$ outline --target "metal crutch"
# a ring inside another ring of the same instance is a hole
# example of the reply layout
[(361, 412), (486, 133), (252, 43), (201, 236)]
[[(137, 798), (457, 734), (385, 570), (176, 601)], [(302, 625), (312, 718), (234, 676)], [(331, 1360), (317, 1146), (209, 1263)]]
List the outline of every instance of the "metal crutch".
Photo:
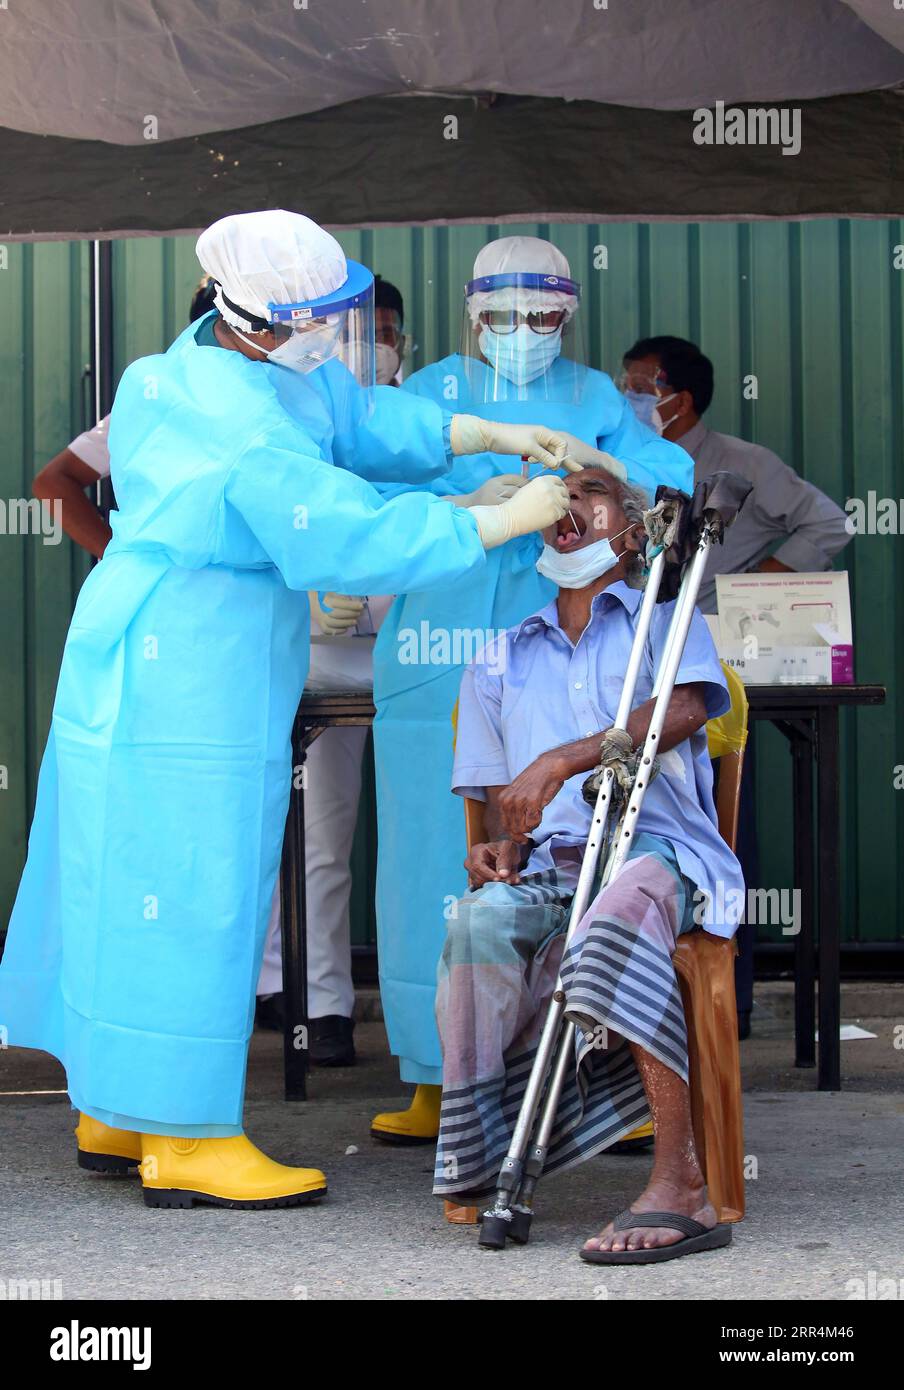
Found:
[[(544, 1169), (568, 1064), (573, 1052), (576, 1025), (562, 1018), (561, 1034), (551, 1077), (542, 1108), (538, 1129), (528, 1150), (518, 1202), (511, 1207), (512, 1218), (507, 1231), (508, 1238), (519, 1244), (527, 1244), (533, 1212), (532, 1208), (533, 1194)], [(606, 843), (596, 857), (597, 864), (603, 858), (604, 869), (597, 887), (597, 892), (619, 871), (622, 862), (616, 862), (615, 850), (620, 841), (624, 823), (624, 812), (617, 823), (615, 839), (611, 846)], [(679, 659), (685, 643), (680, 637), (680, 617), (677, 608), (667, 636), (661, 671), (672, 644), (679, 643)], [(643, 784), (635, 780), (631, 795), (643, 797)], [(656, 698), (660, 681), (658, 677), (651, 696)], [(569, 923), (581, 919), (570, 914)], [(639, 811), (639, 806), (633, 799), (630, 805)], [(590, 892), (594, 892), (592, 879)]]
[[(564, 1021), (565, 996), (559, 976), (508, 1152), (501, 1168), (494, 1206), (483, 1215), (479, 1244), (485, 1248), (502, 1249), (507, 1237), (522, 1245), (528, 1240), (532, 1213), (531, 1200), (545, 1164), (561, 1091), (573, 1049), (575, 1025)], [(729, 506), (727, 523), (717, 511), (703, 507), (695, 553), (682, 581), (652, 695), (656, 701), (635, 778), (605, 866), (603, 881), (608, 882), (621, 870), (631, 845), (692, 617), (711, 544), (721, 541), (724, 527), (735, 515)], [(607, 767), (602, 778), (563, 949), (564, 960), (573, 931), (588, 908), (595, 880), (601, 839), (611, 812), (614, 775)], [(632, 708), (637, 675), (663, 573), (664, 556), (660, 550), (653, 563), (642, 605), (614, 727), (624, 728)], [(554, 1050), (555, 1059), (536, 1136), (527, 1152), (547, 1072)]]
[[(502, 1248), (507, 1235), (521, 1244), (527, 1240), (531, 1214), (519, 1200), (523, 1185), (528, 1178), (531, 1193), (539, 1176), (536, 1166), (536, 1145), (526, 1165), (525, 1157), (551, 1062), (556, 1048), (564, 1012), (565, 996), (559, 978), (554, 991), (508, 1151), (501, 1167), (494, 1207), (483, 1214), (479, 1244), (489, 1248)], [(590, 832), (570, 913), (565, 950), (574, 927), (589, 906), (601, 849), (607, 837), (614, 796), (614, 774), (608, 767), (604, 772), (593, 813)], [(661, 548), (652, 562), (640, 609), (630, 656), (613, 727), (624, 728), (632, 709), (635, 688), (664, 571), (665, 555)]]

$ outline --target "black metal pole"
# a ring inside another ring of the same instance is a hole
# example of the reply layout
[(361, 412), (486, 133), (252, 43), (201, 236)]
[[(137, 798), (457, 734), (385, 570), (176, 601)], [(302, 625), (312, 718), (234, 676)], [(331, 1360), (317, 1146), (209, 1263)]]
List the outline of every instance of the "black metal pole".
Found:
[(795, 965), (794, 976), (795, 1066), (803, 1068), (815, 1067), (815, 953), (814, 928), (813, 742), (799, 729), (791, 735), (791, 751), (793, 763), (794, 883), (800, 891), (800, 931), (794, 943)]
[[(91, 246), (90, 277), (91, 301), (91, 367), (94, 403), (94, 424), (110, 412), (113, 402), (114, 363), (113, 356), (113, 278), (112, 270), (113, 246), (111, 241), (92, 241)], [(97, 506), (106, 520), (115, 506), (115, 499), (110, 478), (103, 478), (97, 484)]]
[(307, 983), (307, 943), (303, 779), (305, 755), (304, 727), (299, 716), (294, 724), (292, 746), (292, 781), (280, 873), (282, 961), (284, 1017), (284, 1081), (286, 1102), (306, 1100), (306, 1085), (309, 1051), (309, 1033)]
[(839, 773), (839, 718), (837, 706), (822, 705), (817, 714), (817, 813), (819, 906), (818, 1007), (819, 1023), (818, 1090), (838, 1091), (841, 1086), (840, 1059), (840, 933), (841, 917)]

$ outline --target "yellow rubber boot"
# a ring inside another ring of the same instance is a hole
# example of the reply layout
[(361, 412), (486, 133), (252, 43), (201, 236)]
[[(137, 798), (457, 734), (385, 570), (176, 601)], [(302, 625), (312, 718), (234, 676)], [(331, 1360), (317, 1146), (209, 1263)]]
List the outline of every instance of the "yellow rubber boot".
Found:
[(382, 1141), (399, 1145), (417, 1145), (435, 1143), (439, 1130), (442, 1089), (439, 1085), (419, 1084), (410, 1106), (406, 1111), (380, 1113), (374, 1118), (371, 1128), (372, 1136)]
[(80, 1111), (75, 1129), (75, 1140), (78, 1145), (78, 1166), (94, 1173), (136, 1173), (142, 1157), (142, 1137), (133, 1130), (114, 1130)]
[(319, 1170), (282, 1165), (270, 1159), (254, 1146), (245, 1135), (199, 1139), (142, 1134), (142, 1154), (141, 1173), (145, 1203), (151, 1207), (188, 1208), (199, 1202), (235, 1208), (270, 1208), (303, 1204), (323, 1198), (327, 1191), (326, 1177)]
[(86, 1170), (107, 1173), (136, 1175), (142, 1157), (140, 1133), (110, 1127), (86, 1114), (80, 1112), (78, 1125), (75, 1130), (78, 1148), (78, 1165)]

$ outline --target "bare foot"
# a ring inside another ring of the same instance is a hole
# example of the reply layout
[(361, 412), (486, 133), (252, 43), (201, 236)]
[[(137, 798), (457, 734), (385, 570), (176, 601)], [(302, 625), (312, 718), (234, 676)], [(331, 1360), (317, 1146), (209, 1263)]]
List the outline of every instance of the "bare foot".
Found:
[[(709, 1201), (705, 1184), (690, 1185), (686, 1184), (679, 1185), (663, 1180), (652, 1179), (647, 1187), (631, 1205), (631, 1211), (672, 1211), (692, 1218), (709, 1230), (718, 1224), (717, 1212)], [(598, 1237), (590, 1238), (583, 1247), (588, 1250), (617, 1251), (648, 1249), (673, 1244), (685, 1238), (684, 1233), (669, 1227), (637, 1227), (615, 1232), (611, 1221)]]

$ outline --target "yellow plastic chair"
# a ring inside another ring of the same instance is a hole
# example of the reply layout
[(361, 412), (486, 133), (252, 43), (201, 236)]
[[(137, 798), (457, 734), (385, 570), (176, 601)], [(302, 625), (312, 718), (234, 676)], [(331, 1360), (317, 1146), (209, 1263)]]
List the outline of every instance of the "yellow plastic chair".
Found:
[[(745, 1209), (743, 1162), (743, 1112), (734, 971), (736, 940), (718, 937), (700, 928), (679, 937), (673, 959), (681, 991), (687, 1027), (691, 1106), (696, 1146), (712, 1201), (723, 1223), (742, 1220)], [(710, 758), (720, 762), (716, 806), (720, 834), (733, 851), (736, 841), (742, 769), (747, 736), (748, 704), (745, 688), (736, 672), (722, 664), (732, 705), (726, 713), (706, 724)]]
[(744, 685), (735, 671), (722, 663), (722, 670), (727, 682), (731, 705), (725, 714), (709, 721), (706, 727), (709, 753), (712, 761), (719, 761), (719, 776), (716, 803), (720, 834), (733, 851), (736, 844), (740, 790), (744, 752), (747, 740), (748, 702)]

